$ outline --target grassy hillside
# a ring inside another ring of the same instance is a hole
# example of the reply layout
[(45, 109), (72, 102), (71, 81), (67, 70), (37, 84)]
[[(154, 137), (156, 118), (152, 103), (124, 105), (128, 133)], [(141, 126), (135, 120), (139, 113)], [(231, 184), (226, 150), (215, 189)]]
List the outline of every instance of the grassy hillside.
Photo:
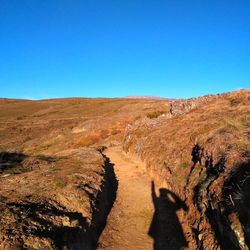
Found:
[(109, 145), (121, 143), (126, 126), (137, 119), (150, 113), (167, 111), (168, 103), (154, 100), (108, 99), (98, 99), (76, 98), (72, 99), (59, 99), (36, 101), (0, 99), (0, 209), (1, 213), (0, 224), (0, 249), (75, 249), (95, 249), (101, 231), (115, 198), (117, 184), (112, 165), (100, 150), (100, 145)]
[(249, 242), (250, 237), (249, 232), (250, 227), (249, 220), (249, 215), (250, 208), (246, 200), (249, 196), (250, 156), (250, 91), (238, 91), (221, 96), (180, 115), (169, 117), (161, 117), (154, 120), (148, 119), (137, 120), (127, 131), (124, 142), (124, 149), (128, 152), (136, 154), (147, 163), (148, 170), (157, 181), (173, 191), (186, 202), (189, 207), (189, 212), (181, 215), (186, 234), (194, 250), (200, 246), (206, 249), (218, 248), (227, 249), (236, 249), (246, 246)]
[[(231, 93), (184, 100), (123, 99), (83, 98), (55, 99), (37, 101), (0, 99), (0, 208), (2, 212), (0, 231), (0, 247), (7, 249), (14, 246), (18, 249), (24, 244), (29, 247), (49, 249), (59, 247), (76, 248), (84, 244), (91, 249), (95, 248), (107, 216), (115, 199), (117, 184), (112, 165), (102, 152), (102, 146), (122, 145), (125, 151), (138, 157), (146, 163), (148, 171), (157, 185), (165, 187), (181, 199), (186, 209), (176, 212), (181, 224), (190, 249), (246, 249), (250, 241), (249, 193), (250, 181), (250, 91), (237, 91)], [(73, 240), (75, 233), (79, 236), (80, 241)]]
[(69, 148), (76, 148), (80, 146), (89, 146), (95, 144), (102, 143), (108, 140), (120, 140), (125, 127), (134, 120), (153, 112), (167, 112), (168, 108), (168, 103), (164, 101), (146, 100), (116, 99), (99, 99), (76, 98), (72, 99), (55, 99), (39, 101), (27, 101), (2, 99), (0, 103), (0, 150), (22, 151), (30, 154), (45, 153), (54, 153), (61, 150)]

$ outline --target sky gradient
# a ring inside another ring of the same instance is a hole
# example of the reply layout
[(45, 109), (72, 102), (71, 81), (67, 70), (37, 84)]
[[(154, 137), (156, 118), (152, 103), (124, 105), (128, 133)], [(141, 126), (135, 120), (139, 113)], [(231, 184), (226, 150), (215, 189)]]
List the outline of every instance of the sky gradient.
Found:
[(119, 97), (131, 95), (146, 95), (168, 97), (189, 97), (202, 95), (210, 93), (221, 93), (241, 88), (250, 89), (250, 0), (189, 0), (156, 1), (142, 0), (36, 0), (0, 0), (0, 97), (40, 99), (58, 97)]

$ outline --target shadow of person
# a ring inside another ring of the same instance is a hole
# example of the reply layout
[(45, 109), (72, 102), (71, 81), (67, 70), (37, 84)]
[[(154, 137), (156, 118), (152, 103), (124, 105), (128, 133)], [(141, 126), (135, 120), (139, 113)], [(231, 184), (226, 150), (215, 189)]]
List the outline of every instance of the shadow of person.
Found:
[(154, 240), (154, 250), (178, 250), (183, 249), (189, 245), (186, 240), (183, 232), (182, 227), (176, 214), (177, 210), (182, 209), (186, 211), (189, 209), (184, 202), (175, 194), (169, 190), (164, 188), (159, 189), (159, 197), (156, 195), (154, 182), (152, 182), (151, 190), (152, 194), (152, 198), (155, 210), (154, 214), (148, 233)]

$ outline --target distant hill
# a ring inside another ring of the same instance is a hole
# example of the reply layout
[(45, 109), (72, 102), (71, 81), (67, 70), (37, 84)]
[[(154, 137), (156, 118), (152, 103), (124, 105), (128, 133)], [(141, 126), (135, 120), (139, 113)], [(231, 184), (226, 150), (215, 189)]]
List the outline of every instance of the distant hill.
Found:
[(176, 99), (170, 98), (161, 97), (155, 96), (126, 96), (122, 98), (131, 99), (143, 99), (158, 100), (167, 100), (169, 101), (174, 100)]

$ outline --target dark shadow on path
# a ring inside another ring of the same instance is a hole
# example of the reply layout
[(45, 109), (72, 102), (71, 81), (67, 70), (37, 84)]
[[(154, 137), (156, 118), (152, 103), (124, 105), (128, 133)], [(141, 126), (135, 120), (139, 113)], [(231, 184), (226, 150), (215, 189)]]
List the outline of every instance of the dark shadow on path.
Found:
[(154, 214), (148, 234), (154, 239), (154, 250), (179, 250), (183, 248), (189, 246), (186, 240), (183, 232), (182, 227), (176, 214), (177, 210), (182, 209), (186, 211), (189, 209), (184, 202), (175, 194), (169, 190), (164, 188), (159, 189), (160, 194), (158, 198), (156, 194), (154, 182), (152, 182), (152, 198), (155, 210)]

